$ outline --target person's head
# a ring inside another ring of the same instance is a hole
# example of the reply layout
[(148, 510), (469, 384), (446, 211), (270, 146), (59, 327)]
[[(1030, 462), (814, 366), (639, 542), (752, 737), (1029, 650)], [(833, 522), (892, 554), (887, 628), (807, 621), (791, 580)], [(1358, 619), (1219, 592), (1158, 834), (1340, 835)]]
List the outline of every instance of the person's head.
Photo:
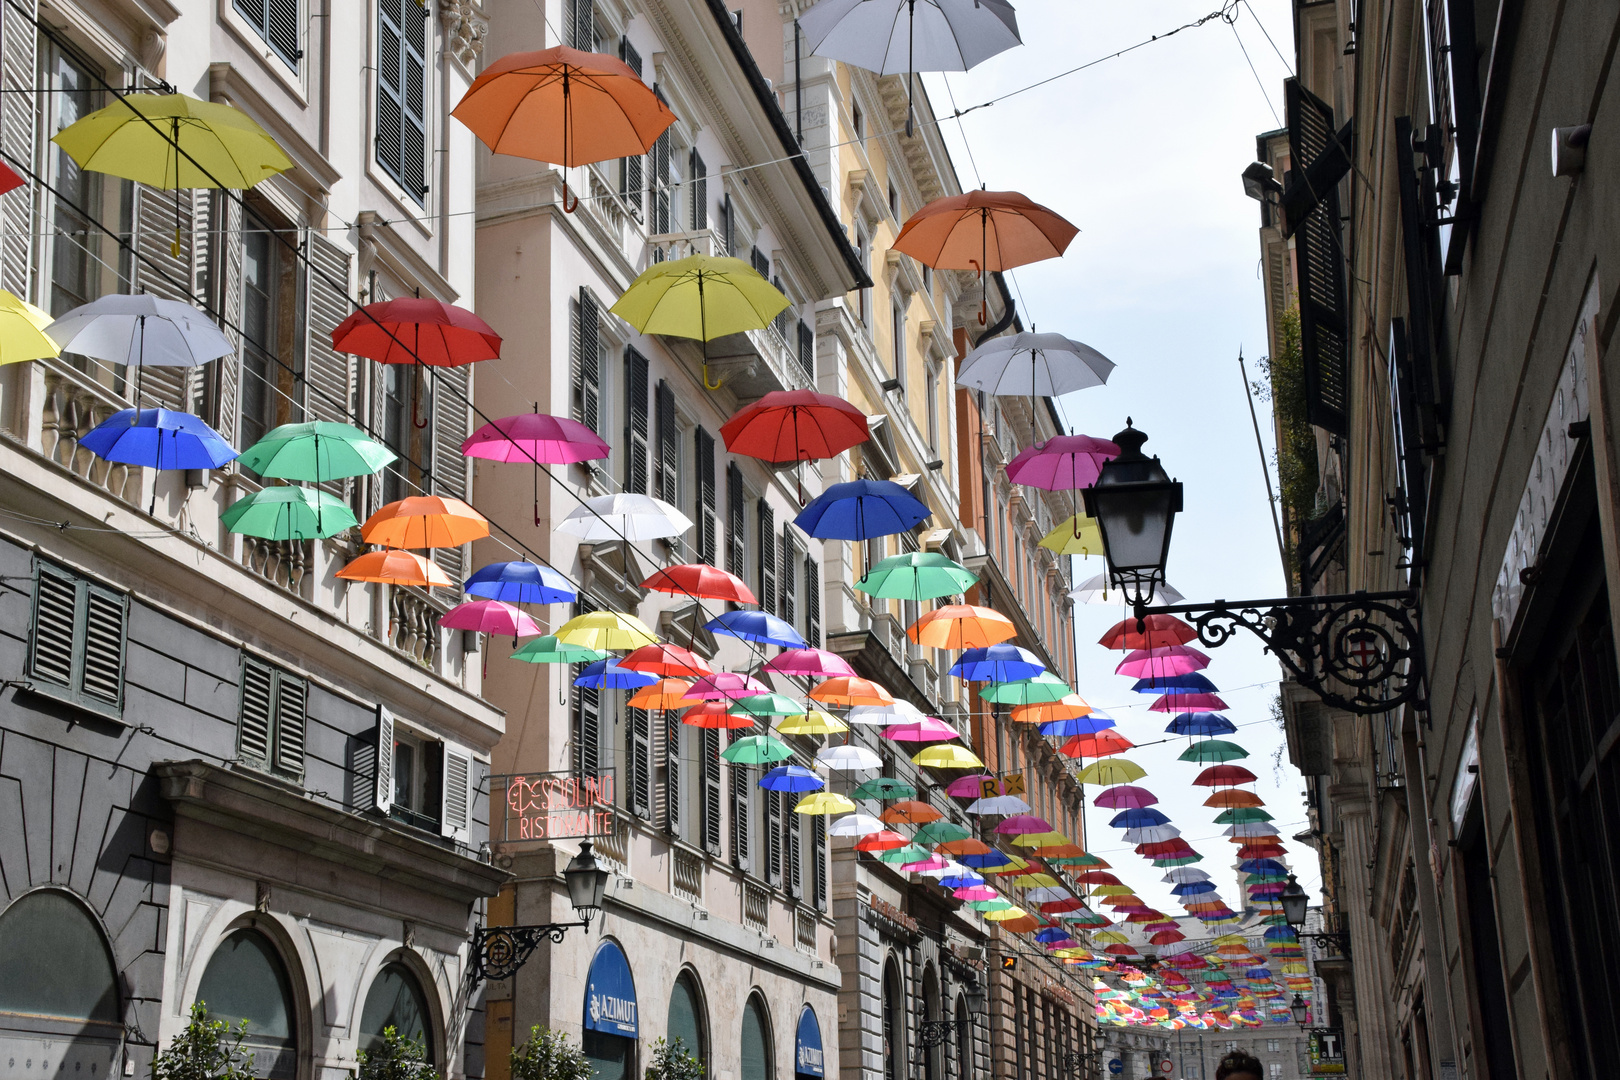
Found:
[(1236, 1050), (1225, 1055), (1218, 1064), (1215, 1074), (1216, 1080), (1264, 1080), (1263, 1066), (1256, 1058), (1244, 1051)]

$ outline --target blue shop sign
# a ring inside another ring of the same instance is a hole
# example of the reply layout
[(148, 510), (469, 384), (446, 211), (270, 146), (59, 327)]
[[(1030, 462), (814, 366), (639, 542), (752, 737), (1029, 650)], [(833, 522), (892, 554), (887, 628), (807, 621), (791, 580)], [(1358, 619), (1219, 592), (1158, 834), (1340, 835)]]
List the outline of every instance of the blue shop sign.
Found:
[(821, 1034), (818, 1020), (812, 1008), (807, 1005), (802, 1011), (796, 1034), (795, 1070), (798, 1074), (819, 1077), (825, 1077)]
[(607, 1034), (632, 1038), (638, 1037), (637, 1000), (633, 980), (624, 952), (615, 942), (607, 941), (599, 946), (592, 961), (587, 978), (584, 1028)]

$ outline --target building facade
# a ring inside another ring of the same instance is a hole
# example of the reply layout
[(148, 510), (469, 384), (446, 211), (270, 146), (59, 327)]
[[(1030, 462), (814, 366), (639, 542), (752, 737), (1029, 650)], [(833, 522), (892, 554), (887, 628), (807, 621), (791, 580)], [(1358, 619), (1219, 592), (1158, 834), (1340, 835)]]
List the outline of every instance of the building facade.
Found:
[[(0, 788), (0, 949), (8, 976), (0, 1000), (0, 1070), (7, 1076), (142, 1074), (200, 1000), (215, 1018), (246, 1021), (254, 1075), (299, 1080), (349, 1073), (388, 1025), (423, 1039), (432, 1066), (446, 1076), (482, 1075), (483, 1010), (464, 990), (468, 935), (506, 875), (487, 858), (489, 754), (504, 728), (456, 634), (436, 626), (450, 595), (336, 579), (358, 541), (261, 542), (226, 531), (220, 513), (264, 482), (241, 467), (163, 472), (103, 462), (79, 442), (94, 425), (137, 402), (198, 413), (240, 450), (280, 423), (309, 419), (350, 422), (394, 449), (400, 461), (378, 475), (328, 486), (360, 516), (409, 492), (468, 496), (470, 478), (457, 449), (468, 430), (471, 374), (458, 368), (416, 395), (422, 426), (412, 425), (410, 376), (332, 351), (331, 332), (360, 300), (417, 293), (472, 304), (471, 137), (448, 126), (448, 107), (472, 78), (471, 4), (263, 5), (234, 0), (108, 5), (11, 3), (0, 14), (0, 152), (26, 184), (0, 198), (0, 286), (56, 315), (111, 292), (145, 292), (198, 305), (225, 330), (237, 350), (200, 368), (127, 369), (75, 354), (0, 369)], [(162, 191), (79, 168), (48, 139), (91, 110), (164, 87), (239, 108), (274, 136), (294, 167), (248, 191)], [(462, 550), (438, 553), (453, 576), (466, 565)]]

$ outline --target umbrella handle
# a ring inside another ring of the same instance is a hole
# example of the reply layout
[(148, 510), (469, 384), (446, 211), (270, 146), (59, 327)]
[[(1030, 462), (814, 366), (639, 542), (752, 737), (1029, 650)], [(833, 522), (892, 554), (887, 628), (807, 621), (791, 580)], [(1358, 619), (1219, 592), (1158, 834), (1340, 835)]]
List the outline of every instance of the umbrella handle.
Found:
[(562, 207), (565, 213), (570, 214), (574, 213), (577, 208), (580, 199), (575, 195), (571, 204), (569, 201), (569, 194), (566, 173), (564, 173)]
[[(702, 368), (702, 375), (704, 384), (707, 390), (714, 391), (720, 389), (723, 385), (723, 379), (719, 382), (709, 383), (709, 367), (705, 361)], [(803, 504), (801, 499), (801, 506)]]

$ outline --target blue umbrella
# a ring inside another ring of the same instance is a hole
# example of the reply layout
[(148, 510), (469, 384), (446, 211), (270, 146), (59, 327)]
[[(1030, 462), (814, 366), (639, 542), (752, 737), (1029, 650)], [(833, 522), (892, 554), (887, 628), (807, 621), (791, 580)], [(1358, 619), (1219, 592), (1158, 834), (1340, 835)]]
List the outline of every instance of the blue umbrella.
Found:
[(570, 602), (577, 598), (577, 593), (563, 575), (549, 567), (525, 561), (492, 563), (477, 570), (463, 583), (466, 594), (512, 603), (546, 604)]
[(986, 879), (981, 875), (969, 872), (965, 872), (941, 878), (938, 883), (947, 888), (955, 889), (980, 885), (984, 884)]
[(1267, 928), (1263, 935), (1266, 940), (1280, 942), (1292, 943), (1297, 941), (1297, 933), (1293, 928), (1285, 926), (1273, 926)]
[(1070, 938), (1070, 932), (1064, 928), (1056, 927), (1048, 927), (1040, 930), (1034, 935), (1035, 940), (1043, 943), (1066, 940)]
[(239, 456), (224, 438), (199, 417), (183, 412), (159, 408), (138, 410), (126, 409), (115, 413), (82, 437), (78, 443), (108, 461), (166, 470), (218, 468)]
[(1033, 677), (1046, 670), (1044, 663), (1031, 651), (1009, 644), (999, 644), (990, 646), (965, 650), (956, 664), (949, 670), (948, 674), (974, 682), (1011, 682)]
[(1178, 715), (1165, 729), (1168, 733), (1177, 735), (1198, 736), (1212, 736), (1237, 732), (1237, 727), (1230, 720), (1218, 713), (1210, 712), (1190, 712)]
[(1109, 824), (1112, 827), (1130, 829), (1148, 827), (1166, 824), (1170, 819), (1163, 813), (1150, 807), (1123, 810), (1110, 819)]
[(826, 785), (821, 778), (809, 769), (799, 766), (786, 765), (774, 768), (766, 772), (758, 781), (758, 785), (766, 790), (782, 792), (803, 792), (821, 789)]
[(860, 479), (831, 486), (807, 505), (795, 519), (795, 524), (813, 537), (825, 539), (861, 540), (907, 532), (931, 516), (932, 510), (895, 482)]
[(1156, 695), (1167, 693), (1215, 693), (1218, 689), (1209, 679), (1199, 672), (1190, 672), (1184, 674), (1140, 679), (1131, 687), (1137, 693)]
[(599, 689), (632, 689), (650, 685), (658, 681), (656, 676), (620, 668), (611, 660), (600, 660), (585, 666), (578, 677), (574, 681), (574, 685)]
[(709, 621), (704, 628), (711, 632), (727, 635), (745, 640), (787, 648), (805, 648), (808, 643), (789, 623), (766, 612), (758, 610), (737, 610), (726, 612)]
[(1082, 717), (1047, 722), (1040, 725), (1041, 735), (1055, 737), (1064, 737), (1097, 733), (1116, 726), (1114, 720), (1099, 710), (1094, 710), (1089, 714)]
[(1179, 896), (1184, 896), (1217, 892), (1217, 887), (1210, 881), (1198, 881), (1180, 884), (1171, 889), (1171, 894)]
[(1247, 874), (1278, 873), (1287, 874), (1287, 868), (1277, 860), (1269, 859), (1242, 860), (1238, 865), (1237, 871)]
[(1012, 859), (999, 851), (993, 850), (987, 853), (975, 854), (969, 854), (958, 857), (957, 861), (966, 866), (977, 868), (992, 869), (1012, 864)]

